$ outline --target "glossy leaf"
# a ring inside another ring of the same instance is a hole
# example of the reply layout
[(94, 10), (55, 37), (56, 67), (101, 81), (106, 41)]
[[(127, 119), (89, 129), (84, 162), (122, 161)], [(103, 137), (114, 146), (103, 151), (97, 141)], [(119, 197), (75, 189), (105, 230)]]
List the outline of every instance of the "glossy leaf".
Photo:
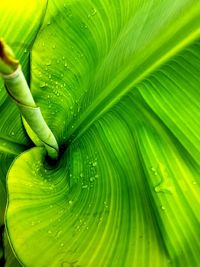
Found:
[(34, 148), (23, 153), (15, 160), (8, 174), (9, 203), (7, 213), (7, 230), (16, 254), (25, 266), (171, 266), (198, 266), (200, 249), (199, 238), (199, 177), (200, 143), (198, 133), (200, 129), (199, 91), (200, 81), (200, 59), (198, 51), (200, 50), (200, 4), (196, 1), (119, 1), (118, 6), (115, 1), (56, 1), (49, 1), (44, 23), (33, 46), (32, 55), (32, 73), (31, 90), (51, 129), (65, 149), (57, 165), (50, 168), (45, 159), (45, 152), (43, 148)]
[[(19, 1), (9, 0), (0, 2), (0, 38), (4, 38), (11, 45), (20, 61), (25, 75), (28, 81), (30, 80), (30, 51), (34, 40), (38, 32), (45, 9), (46, 1)], [(0, 78), (0, 226), (4, 224), (5, 210), (7, 200), (6, 183), (6, 177), (9, 167), (16, 155), (17, 155), (26, 149), (25, 145), (30, 145), (30, 141), (27, 136), (21, 121), (19, 112), (14, 103), (8, 97), (2, 81)], [(28, 5), (30, 9), (26, 9)], [(0, 253), (4, 253), (2, 249)], [(10, 256), (12, 253), (10, 250)]]
[(6, 233), (4, 233), (4, 246), (5, 256), (4, 254), (5, 260), (5, 267), (20, 267), (22, 266), (19, 262), (15, 256), (14, 252), (13, 251), (9, 242), (8, 237)]

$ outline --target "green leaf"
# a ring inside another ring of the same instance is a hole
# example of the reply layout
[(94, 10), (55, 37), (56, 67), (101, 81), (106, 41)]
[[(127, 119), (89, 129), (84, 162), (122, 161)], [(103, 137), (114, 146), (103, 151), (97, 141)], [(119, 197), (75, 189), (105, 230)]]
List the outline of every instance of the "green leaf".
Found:
[(5, 231), (4, 233), (4, 246), (5, 256), (4, 254), (5, 258), (5, 267), (20, 267), (22, 266), (18, 261), (13, 251), (9, 242), (8, 237)]
[[(46, 1), (24, 1), (7, 0), (9, 1), (0, 1), (0, 38), (5, 38), (14, 50), (20, 61), (27, 80), (29, 81), (30, 77), (30, 51), (43, 17), (46, 5)], [(25, 150), (25, 145), (30, 145), (30, 141), (26, 134), (22, 124), (19, 112), (14, 103), (8, 97), (2, 81), (0, 78), (0, 226), (4, 224), (5, 208), (7, 200), (6, 185), (6, 176), (9, 167), (16, 155)]]
[(1, 153), (0, 154), (0, 162), (1, 166), (0, 171), (0, 207), (0, 225), (1, 227), (4, 223), (4, 219), (5, 215), (4, 216), (6, 204), (7, 200), (6, 185), (6, 180), (5, 178), (6, 176), (11, 163), (12, 163), (13, 159), (14, 161), (15, 156), (11, 154)]
[(200, 130), (199, 89), (200, 83), (200, 20), (200, 3), (196, 1), (131, 1), (96, 1), (49, 1), (44, 23), (33, 46), (32, 55), (32, 73), (31, 88), (35, 99), (50, 127), (57, 137), (59, 144), (63, 144), (65, 149), (57, 165), (50, 168), (45, 159), (45, 152), (43, 148), (34, 148), (23, 153), (15, 160), (8, 174), (9, 201), (6, 220), (7, 230), (15, 252), (25, 266), (158, 266), (198, 266), (199, 262), (200, 245), (198, 241), (200, 225), (199, 200)]
[[(30, 51), (44, 15), (46, 1), (44, 0), (40, 1), (40, 3), (37, 1), (20, 1), (20, 3), (13, 0), (9, 0), (7, 1), (1, 1), (0, 6), (0, 37), (3, 37), (13, 49), (17, 57), (22, 65), (23, 71), (28, 81), (30, 80)], [(22, 124), (19, 112), (14, 103), (12, 103), (8, 96), (3, 84), (0, 79), (0, 109), (1, 113), (0, 120), (0, 137), (5, 138), (11, 140), (16, 143), (25, 144), (29, 143), (29, 141), (22, 126)]]

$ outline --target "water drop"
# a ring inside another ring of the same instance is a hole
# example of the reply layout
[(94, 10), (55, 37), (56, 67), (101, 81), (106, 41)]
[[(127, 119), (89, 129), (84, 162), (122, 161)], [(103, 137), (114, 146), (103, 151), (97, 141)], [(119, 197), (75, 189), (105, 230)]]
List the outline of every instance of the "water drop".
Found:
[(64, 213), (65, 209), (63, 207), (59, 212), (60, 214)]
[(74, 204), (73, 203), (70, 199), (69, 204), (70, 205)]
[(42, 88), (46, 86), (46, 83), (45, 82), (41, 82), (40, 85), (41, 89)]
[(58, 231), (55, 237), (56, 239), (59, 238), (62, 233), (62, 231)]
[(46, 65), (49, 66), (51, 65), (51, 60), (50, 60), (46, 62)]
[(93, 8), (92, 11), (91, 15), (94, 16), (95, 16), (97, 12), (95, 8)]
[(92, 163), (93, 168), (94, 167), (97, 166), (97, 162), (96, 161)]
[(51, 234), (53, 232), (50, 230), (49, 229), (48, 234)]
[(57, 47), (54, 45), (51, 47), (54, 49)]
[(84, 189), (88, 188), (88, 185), (83, 185), (82, 188)]
[(11, 132), (11, 135), (14, 136), (16, 134), (13, 132)]
[(165, 208), (162, 204), (161, 206), (161, 210), (163, 210), (164, 212)]
[(154, 188), (154, 189), (156, 193), (160, 192), (160, 188), (161, 187), (157, 186), (155, 187)]
[(162, 182), (160, 183), (156, 186), (154, 187), (154, 191), (157, 193), (167, 193), (171, 194), (171, 187), (166, 185), (166, 184)]
[(92, 176), (90, 179), (90, 182), (94, 182), (95, 180), (94, 176), (93, 178)]
[(154, 173), (156, 170), (154, 167), (151, 167), (151, 169)]
[(85, 23), (81, 23), (81, 28), (83, 29), (87, 29), (88, 27)]

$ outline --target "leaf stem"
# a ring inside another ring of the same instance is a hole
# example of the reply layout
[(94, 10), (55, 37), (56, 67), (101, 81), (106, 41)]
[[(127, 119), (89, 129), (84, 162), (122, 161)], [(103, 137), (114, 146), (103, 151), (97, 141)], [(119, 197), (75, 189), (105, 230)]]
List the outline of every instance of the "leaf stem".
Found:
[(5, 83), (6, 89), (10, 97), (15, 102), (19, 109), (23, 117), (32, 130), (42, 142), (46, 149), (49, 156), (54, 159), (58, 157), (58, 152), (59, 150), (57, 142), (52, 132), (45, 121), (39, 107), (37, 107), (25, 78), (18, 60), (15, 58), (13, 53), (9, 46), (2, 40), (0, 40), (0, 73)]

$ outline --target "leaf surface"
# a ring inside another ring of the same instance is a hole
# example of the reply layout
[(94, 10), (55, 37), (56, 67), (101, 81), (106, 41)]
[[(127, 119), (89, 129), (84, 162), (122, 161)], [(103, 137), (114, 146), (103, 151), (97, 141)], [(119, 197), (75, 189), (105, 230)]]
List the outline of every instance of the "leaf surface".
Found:
[(50, 170), (45, 162), (45, 151), (41, 148), (34, 148), (21, 154), (12, 165), (8, 177), (9, 203), (7, 211), (7, 229), (17, 256), (26, 266), (184, 266), (198, 266), (200, 249), (199, 238), (199, 186), (200, 142), (199, 137), (200, 125), (199, 94), (200, 78), (200, 60), (198, 51), (200, 51), (200, 4), (195, 1), (120, 1), (118, 5), (113, 1), (52, 1), (48, 5), (45, 19), (32, 51), (32, 73), (31, 90), (47, 121), (57, 138), (60, 145), (64, 143), (65, 149), (57, 165)]
[[(7, 1), (0, 1), (0, 38), (4, 38), (13, 49), (21, 64), (24, 73), (29, 83), (30, 81), (30, 51), (40, 25), (42, 17), (44, 14), (46, 1), (21, 1), (9, 0)], [(9, 98), (3, 84), (2, 79), (0, 79), (0, 226), (4, 224), (5, 210), (7, 200), (6, 183), (6, 178), (7, 172), (15, 156), (25, 150), (25, 145), (30, 145), (30, 141), (26, 134), (22, 124), (19, 112), (14, 103)], [(1, 250), (0, 254), (3, 254), (3, 250)]]

